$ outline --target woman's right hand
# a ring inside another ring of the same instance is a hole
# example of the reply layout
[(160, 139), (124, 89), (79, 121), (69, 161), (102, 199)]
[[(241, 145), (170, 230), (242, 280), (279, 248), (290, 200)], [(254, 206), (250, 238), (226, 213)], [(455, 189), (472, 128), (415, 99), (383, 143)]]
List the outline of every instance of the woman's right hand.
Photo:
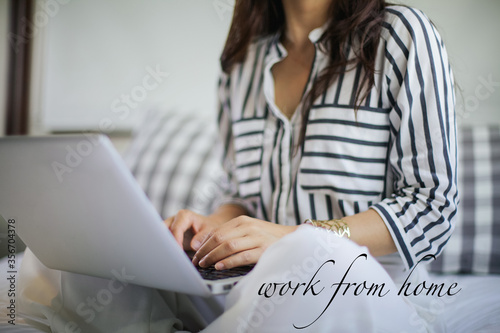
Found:
[(226, 222), (222, 220), (201, 215), (188, 210), (184, 209), (181, 210), (175, 215), (166, 219), (164, 222), (169, 229), (180, 246), (184, 248), (184, 250), (192, 250), (196, 251), (201, 245), (213, 229)]

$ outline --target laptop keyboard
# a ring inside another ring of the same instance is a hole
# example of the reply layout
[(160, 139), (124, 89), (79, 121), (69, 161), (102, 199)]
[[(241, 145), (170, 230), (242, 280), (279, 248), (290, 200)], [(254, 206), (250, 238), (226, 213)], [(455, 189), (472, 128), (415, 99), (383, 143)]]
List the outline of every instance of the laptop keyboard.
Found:
[[(208, 280), (218, 280), (228, 278), (236, 277), (245, 275), (253, 269), (254, 265), (249, 265), (237, 267), (225, 270), (216, 270), (214, 264), (213, 266), (202, 268), (204, 267), (196, 266), (196, 267), (203, 279)], [(186, 251), (191, 261), (194, 255), (194, 252), (190, 251)]]
[(254, 265), (245, 266), (237, 267), (231, 269), (223, 270), (216, 270), (214, 265), (204, 268), (197, 266), (197, 270), (201, 275), (203, 279), (208, 280), (217, 280), (221, 279), (241, 276), (246, 274), (251, 271)]

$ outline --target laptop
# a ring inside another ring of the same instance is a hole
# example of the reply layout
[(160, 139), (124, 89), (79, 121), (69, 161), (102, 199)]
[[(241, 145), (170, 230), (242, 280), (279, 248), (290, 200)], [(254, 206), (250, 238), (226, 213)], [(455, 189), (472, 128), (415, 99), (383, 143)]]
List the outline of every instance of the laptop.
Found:
[(211, 268), (200, 273), (183, 250), (177, 243), (160, 216), (134, 178), (107, 136), (95, 134), (38, 137), (28, 137), (24, 136), (0, 138), (0, 214), (6, 220), (13, 220), (16, 232), (39, 260), (49, 268), (110, 279), (126, 278), (129, 283), (155, 288), (203, 296), (227, 293), (251, 267), (245, 267), (232, 271), (221, 272)]

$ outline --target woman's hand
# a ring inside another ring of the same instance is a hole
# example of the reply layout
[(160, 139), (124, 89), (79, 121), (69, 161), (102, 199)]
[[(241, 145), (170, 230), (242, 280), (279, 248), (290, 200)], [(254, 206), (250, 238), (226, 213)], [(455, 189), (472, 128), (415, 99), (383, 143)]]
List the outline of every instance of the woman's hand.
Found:
[(296, 230), (298, 226), (284, 226), (260, 220), (246, 216), (239, 216), (211, 230), (208, 236), (198, 250), (193, 258), (193, 263), (205, 267), (215, 264), (215, 268), (219, 270), (256, 263), (264, 251), (272, 244), (287, 234)]
[(168, 218), (164, 222), (172, 233), (178, 244), (186, 250), (197, 250), (212, 230), (223, 223), (223, 220), (203, 216), (188, 210), (180, 210), (176, 215)]
[(164, 222), (169, 229), (180, 246), (184, 248), (184, 250), (198, 250), (201, 245), (205, 240), (213, 229), (236, 217), (247, 213), (243, 207), (232, 204), (227, 204), (222, 206), (213, 214), (209, 216), (200, 215), (188, 210), (181, 210), (174, 216), (167, 218)]

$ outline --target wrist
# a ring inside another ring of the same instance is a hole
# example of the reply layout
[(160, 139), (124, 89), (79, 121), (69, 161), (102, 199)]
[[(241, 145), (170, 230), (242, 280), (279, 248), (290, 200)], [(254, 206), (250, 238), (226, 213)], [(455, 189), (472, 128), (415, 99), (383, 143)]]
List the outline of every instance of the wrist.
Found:
[(223, 205), (217, 209), (214, 213), (208, 216), (209, 219), (219, 224), (222, 224), (242, 215), (247, 215), (247, 211), (241, 206), (233, 204), (225, 204), (227, 205)]
[(303, 223), (313, 225), (314, 227), (323, 228), (339, 237), (345, 237), (350, 238), (351, 234), (349, 226), (345, 220), (341, 218), (342, 219), (319, 220), (308, 219)]
[[(281, 233), (281, 237), (283, 237), (295, 231), (299, 228), (299, 225), (291, 226), (282, 225), (276, 224), (273, 223), (274, 226), (279, 229)], [(271, 223), (270, 221), (269, 223)]]

